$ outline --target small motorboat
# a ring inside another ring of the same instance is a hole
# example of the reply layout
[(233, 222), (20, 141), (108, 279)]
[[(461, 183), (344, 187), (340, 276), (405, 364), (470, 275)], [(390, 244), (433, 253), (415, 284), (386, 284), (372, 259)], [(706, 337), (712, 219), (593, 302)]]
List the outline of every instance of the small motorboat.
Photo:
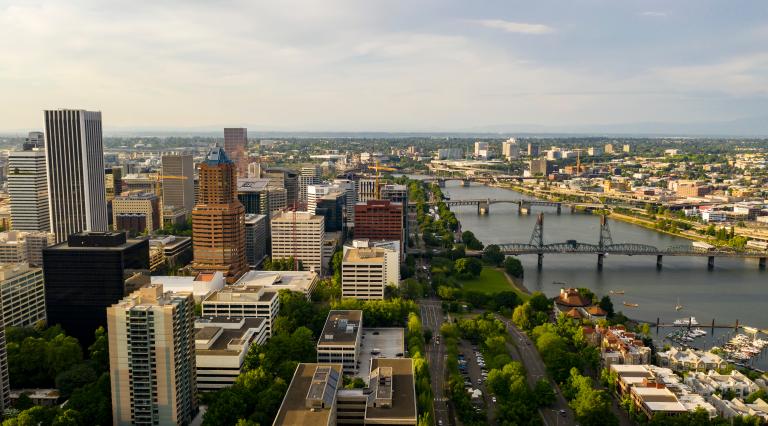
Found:
[(624, 300), (623, 305), (627, 307), (632, 307), (634, 308), (639, 307), (639, 304), (635, 303), (630, 303), (625, 301)]

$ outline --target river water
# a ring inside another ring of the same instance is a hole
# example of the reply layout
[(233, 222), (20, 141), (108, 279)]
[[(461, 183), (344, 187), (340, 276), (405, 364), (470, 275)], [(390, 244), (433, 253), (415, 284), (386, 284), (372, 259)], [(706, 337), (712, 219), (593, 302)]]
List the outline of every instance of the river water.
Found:
[[(768, 271), (759, 269), (756, 260), (716, 258), (714, 270), (708, 270), (706, 257), (664, 257), (662, 270), (657, 270), (655, 256), (606, 256), (602, 271), (597, 270), (597, 255), (545, 255), (543, 269), (537, 270), (536, 255), (525, 255), (520, 257), (525, 269), (524, 285), (531, 291), (540, 291), (549, 296), (557, 295), (561, 286), (552, 282), (566, 283), (571, 287), (587, 287), (602, 297), (612, 290), (624, 290), (625, 295), (612, 295), (615, 311), (622, 311), (629, 317), (656, 323), (657, 318), (669, 323), (678, 318), (693, 316), (703, 325), (709, 325), (714, 318), (717, 324), (733, 324), (738, 320), (741, 324), (768, 329)], [(544, 244), (570, 240), (596, 244), (599, 239), (599, 217), (581, 213), (572, 214), (566, 209), (558, 216), (554, 208), (534, 207), (531, 215), (519, 215), (515, 204), (495, 204), (490, 207), (490, 215), (479, 216), (475, 207), (452, 207), (464, 230), (471, 230), (483, 243), (528, 242), (534, 227), (537, 213), (544, 212)], [(614, 243), (631, 242), (663, 247), (691, 244), (689, 240), (660, 233), (627, 223), (608, 219)], [(475, 185), (463, 188), (458, 181), (449, 181), (443, 192), (453, 200), (482, 198), (515, 199), (523, 197), (520, 193), (506, 189)], [(623, 301), (639, 304), (636, 308), (623, 306)], [(674, 309), (678, 299), (684, 308), (679, 312)]]

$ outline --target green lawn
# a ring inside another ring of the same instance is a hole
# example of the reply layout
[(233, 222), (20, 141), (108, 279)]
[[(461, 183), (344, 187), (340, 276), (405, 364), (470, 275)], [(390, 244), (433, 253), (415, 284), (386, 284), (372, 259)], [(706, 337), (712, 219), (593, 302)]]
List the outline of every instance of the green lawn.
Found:
[(465, 290), (482, 292), (488, 294), (493, 294), (505, 291), (515, 291), (521, 299), (526, 300), (530, 297), (511, 285), (502, 271), (491, 267), (483, 267), (482, 271), (479, 277), (467, 280), (459, 280), (459, 282)]

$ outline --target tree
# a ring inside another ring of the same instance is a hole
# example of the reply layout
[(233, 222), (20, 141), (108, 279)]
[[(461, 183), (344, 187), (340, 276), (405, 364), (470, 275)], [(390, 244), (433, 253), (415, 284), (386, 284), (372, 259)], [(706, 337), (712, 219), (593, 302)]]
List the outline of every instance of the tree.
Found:
[(538, 380), (535, 386), (533, 391), (536, 401), (539, 406), (547, 406), (552, 404), (555, 400), (555, 394), (551, 384), (547, 379), (543, 378)]
[(473, 258), (463, 258), (457, 260), (454, 265), (454, 269), (459, 276), (468, 277), (475, 277), (479, 276), (482, 270), (482, 264), (477, 259)]
[(599, 303), (599, 307), (604, 311), (606, 312), (607, 319), (608, 318), (612, 318), (614, 315), (614, 309), (613, 304), (610, 297), (607, 295), (602, 297)]
[(96, 368), (99, 373), (106, 372), (109, 368), (109, 364), (108, 341), (107, 334), (104, 328), (100, 326), (95, 332), (95, 341), (88, 348), (90, 358), (94, 363)]
[(473, 250), (483, 250), (483, 245), (475, 236), (471, 231), (464, 231), (462, 234), (462, 241), (468, 249)]
[(501, 251), (499, 246), (495, 244), (490, 245), (486, 246), (483, 252), (483, 261), (490, 265), (495, 266), (500, 266), (504, 262), (505, 256)]
[(524, 273), (522, 264), (518, 258), (509, 256), (504, 259), (503, 265), (507, 273), (511, 276), (517, 278), (522, 278)]
[(57, 375), (55, 379), (56, 387), (64, 398), (68, 398), (72, 393), (76, 389), (96, 381), (98, 379), (98, 375), (90, 365), (85, 363), (80, 363), (65, 371)]
[(538, 292), (534, 292), (529, 300), (530, 305), (535, 311), (546, 312), (550, 311), (552, 307), (552, 301), (546, 297), (543, 293), (536, 291)]

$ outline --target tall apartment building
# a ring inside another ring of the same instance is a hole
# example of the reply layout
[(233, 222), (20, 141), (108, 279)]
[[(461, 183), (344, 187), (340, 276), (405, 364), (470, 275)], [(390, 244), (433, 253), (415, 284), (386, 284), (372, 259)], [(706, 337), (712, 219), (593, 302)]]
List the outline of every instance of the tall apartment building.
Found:
[(279, 289), (264, 286), (241, 284), (226, 286), (222, 289), (211, 293), (202, 300), (202, 316), (208, 317), (251, 318), (263, 318), (266, 322), (266, 332), (268, 336), (272, 335), (273, 326), (280, 309), (279, 294)]
[(357, 365), (362, 334), (363, 314), (362, 310), (330, 310), (316, 346), (318, 363), (342, 364), (344, 374), (355, 374), (360, 369)]
[(160, 200), (157, 195), (150, 193), (136, 193), (117, 196), (112, 202), (113, 225), (115, 230), (127, 231), (132, 235), (136, 235), (144, 233), (149, 233), (162, 227)]
[(8, 159), (8, 191), (10, 198), (12, 225), (13, 230), (46, 232), (50, 230), (50, 222), (48, 188), (46, 180), (46, 157), (44, 149), (34, 148), (29, 150), (11, 152)]
[(269, 179), (271, 187), (284, 188), (286, 191), (286, 204), (290, 207), (299, 202), (299, 192), (298, 173), (293, 170), (282, 168), (273, 167), (262, 170), (262, 177)]
[(317, 201), (324, 196), (330, 193), (334, 188), (334, 186), (327, 184), (313, 184), (308, 186), (306, 190), (307, 192), (307, 206), (306, 211), (313, 214), (316, 214)]
[(527, 153), (529, 157), (538, 157), (540, 154), (540, 146), (537, 144), (529, 142), (527, 146)]
[(245, 210), (237, 197), (237, 182), (235, 166), (221, 147), (214, 147), (208, 154), (205, 161), (201, 163), (199, 172), (200, 186), (198, 201), (192, 213), (194, 255), (193, 268), (200, 271), (220, 271), (224, 273), (228, 282), (233, 282), (247, 270), (245, 247)]
[(65, 241), (69, 235), (83, 231), (108, 231), (107, 207), (105, 190), (101, 112), (62, 109), (45, 111), (45, 149), (51, 223), (50, 229), (56, 236), (56, 242)]
[(489, 146), (488, 142), (476, 141), (474, 144), (474, 157), (477, 159), (488, 159), (490, 156)]
[(399, 286), (399, 252), (382, 248), (353, 248), (345, 249), (342, 261), (342, 281), (341, 285), (342, 297), (354, 298), (363, 300), (384, 299), (385, 288), (389, 285)]
[(267, 215), (246, 214), (245, 219), (245, 233), (246, 255), (246, 261), (250, 269), (255, 269), (266, 256), (267, 232)]
[(126, 239), (126, 233), (106, 233), (84, 232), (70, 235), (67, 241), (43, 250), (44, 266), (45, 294), (49, 325), (61, 324), (68, 334), (85, 344), (93, 341), (93, 332), (100, 326), (106, 326), (105, 312), (107, 308), (140, 286), (149, 282), (149, 240)]
[(153, 284), (132, 293), (107, 309), (113, 425), (189, 425), (198, 412), (195, 347), (194, 300), (191, 293), (181, 293), (163, 292), (163, 286)]
[(548, 160), (544, 157), (540, 158), (536, 158), (529, 160), (529, 168), (531, 176), (542, 175), (546, 176), (548, 172), (547, 161)]
[(162, 185), (163, 209), (178, 207), (184, 208), (189, 218), (195, 205), (194, 176), (194, 164), (192, 155), (162, 155)]
[(515, 138), (510, 138), (502, 143), (502, 154), (507, 160), (511, 160), (519, 158), (519, 146)]
[(305, 270), (313, 270), (322, 276), (323, 269), (323, 244), (325, 236), (325, 221), (323, 217), (306, 212), (280, 212), (273, 217), (271, 223), (272, 259), (294, 258), (301, 261)]
[(54, 243), (55, 239), (53, 234), (44, 232), (7, 231), (0, 233), (0, 263), (16, 263), (25, 262), (35, 266), (42, 266), (43, 262), (42, 250)]
[(261, 173), (262, 167), (261, 163), (257, 162), (250, 162), (248, 165), (247, 172), (247, 176), (243, 176), (243, 177), (254, 178), (261, 178)]
[(33, 326), (40, 321), (46, 321), (46, 312), (43, 273), (41, 268), (30, 267), (27, 263), (14, 263), (10, 264), (0, 264), (0, 299), (2, 303), (2, 313), (5, 327), (11, 326), (20, 327)]
[(248, 168), (247, 139), (247, 128), (224, 128), (224, 149), (228, 154), (236, 167), (237, 176), (243, 177), (247, 176)]
[(299, 191), (299, 202), (303, 203), (307, 203), (307, 189), (309, 185), (314, 185), (319, 184), (322, 174), (320, 167), (315, 165), (316, 166), (304, 167), (301, 168), (300, 173), (298, 177)]
[(614, 152), (614, 148), (613, 144), (609, 143), (604, 145), (604, 153), (609, 154), (613, 154)]
[(355, 227), (354, 234), (356, 239), (360, 239), (365, 238), (375, 240), (394, 240), (399, 242), (402, 252), (404, 245), (404, 232), (405, 228), (403, 210), (403, 204), (399, 203), (395, 203), (387, 200), (372, 200), (365, 203), (358, 203), (355, 207)]
[(622, 148), (622, 151), (625, 153), (631, 153), (632, 149), (630, 144), (624, 144)]

